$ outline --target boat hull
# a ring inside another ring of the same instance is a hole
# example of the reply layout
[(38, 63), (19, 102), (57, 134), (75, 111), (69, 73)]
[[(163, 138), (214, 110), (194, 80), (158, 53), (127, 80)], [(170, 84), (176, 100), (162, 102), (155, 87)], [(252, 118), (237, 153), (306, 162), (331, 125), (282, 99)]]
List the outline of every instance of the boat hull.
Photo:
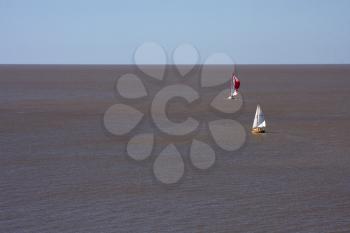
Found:
[(265, 128), (261, 128), (257, 127), (258, 128), (253, 128), (252, 131), (252, 133), (265, 133)]

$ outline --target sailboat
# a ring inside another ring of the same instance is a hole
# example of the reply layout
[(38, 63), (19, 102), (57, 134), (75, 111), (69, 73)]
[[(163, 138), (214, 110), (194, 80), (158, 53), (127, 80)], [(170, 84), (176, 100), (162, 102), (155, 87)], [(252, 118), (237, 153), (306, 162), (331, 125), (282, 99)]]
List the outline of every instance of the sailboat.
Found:
[(232, 76), (230, 88), (231, 92), (230, 90), (230, 96), (226, 98), (229, 99), (235, 99), (235, 98), (238, 94), (238, 90), (240, 86), (240, 81), (234, 73), (233, 72)]
[(261, 109), (260, 105), (257, 105), (257, 107), (253, 124), (252, 128), (252, 132), (255, 133), (265, 133), (266, 125), (266, 123), (264, 115)]

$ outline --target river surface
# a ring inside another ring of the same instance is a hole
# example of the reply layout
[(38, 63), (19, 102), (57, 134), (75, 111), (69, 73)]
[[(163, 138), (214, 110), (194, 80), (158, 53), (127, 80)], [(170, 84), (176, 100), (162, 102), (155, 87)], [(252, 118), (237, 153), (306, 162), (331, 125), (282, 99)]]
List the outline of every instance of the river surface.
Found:
[[(103, 122), (104, 112), (115, 103), (130, 104), (146, 113), (153, 96), (162, 85), (179, 82), (187, 84), (197, 84), (193, 80), (200, 77), (200, 67), (196, 67), (188, 76), (172, 79), (180, 74), (170, 65), (166, 71), (167, 81), (160, 84), (143, 74), (136, 66), (0, 65), (0, 232), (12, 233), (43, 232), (259, 232), (350, 232), (350, 65), (292, 65), (286, 66), (242, 65), (237, 67), (237, 74), (241, 81), (240, 91), (244, 100), (243, 109), (229, 117), (240, 123), (247, 131), (244, 145), (230, 154), (212, 145), (216, 154), (215, 164), (207, 170), (196, 169), (187, 157), (188, 146), (195, 134), (180, 138), (163, 137), (158, 131), (157, 147), (149, 158), (142, 162), (132, 160), (126, 153), (126, 145), (130, 135), (116, 137), (108, 132)], [(165, 185), (153, 175), (153, 164), (160, 150), (170, 143), (175, 143), (184, 161), (184, 174), (177, 184)], [(140, 101), (123, 100), (116, 92), (116, 79), (127, 73), (135, 73), (144, 82), (150, 96)], [(190, 111), (184, 102), (172, 102), (169, 114), (173, 122), (182, 122), (191, 114), (205, 120), (211, 110), (200, 104)], [(263, 135), (251, 135), (250, 130), (257, 104), (261, 105), (267, 121), (267, 133)], [(155, 127), (144, 120), (133, 133), (157, 131)], [(216, 93), (218, 88), (199, 90), (203, 102)], [(199, 136), (205, 141), (210, 139), (210, 135), (199, 131)], [(219, 72), (230, 67), (218, 66), (213, 68)]]

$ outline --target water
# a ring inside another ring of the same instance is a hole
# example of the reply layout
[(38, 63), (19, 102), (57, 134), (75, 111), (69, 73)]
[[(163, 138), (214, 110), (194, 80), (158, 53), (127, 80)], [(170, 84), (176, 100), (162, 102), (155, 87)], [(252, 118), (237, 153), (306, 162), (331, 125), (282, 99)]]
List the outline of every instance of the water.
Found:
[[(152, 174), (152, 166), (155, 155), (142, 162), (135, 162), (125, 154), (126, 137), (112, 137), (103, 126), (103, 113), (120, 98), (115, 93), (114, 80), (127, 72), (142, 74), (134, 66), (33, 66), (1, 65), (0, 73), (0, 232), (260, 232), (350, 232), (350, 145), (349, 141), (350, 115), (350, 65), (320, 66), (238, 66), (238, 75), (242, 83), (241, 92), (244, 97), (244, 106), (236, 118), (247, 130), (247, 141), (240, 150), (230, 154), (218, 151), (215, 165), (205, 172), (194, 168), (185, 156), (185, 175), (177, 185), (166, 186), (157, 181)], [(261, 105), (268, 123), (268, 133), (259, 137), (249, 134), (257, 103)], [(172, 113), (174, 120), (184, 120), (187, 116), (186, 108), (178, 107)], [(180, 152), (184, 152), (188, 142), (187, 138), (179, 140)], [(146, 109), (151, 100), (147, 98), (143, 103), (129, 102)], [(145, 125), (136, 132), (148, 132), (152, 130), (151, 125)], [(165, 147), (170, 139), (164, 138), (157, 143)], [(208, 110), (201, 106), (198, 115), (203, 117)], [(168, 76), (175, 76), (175, 67), (169, 67)], [(197, 72), (193, 72), (185, 82), (191, 83), (191, 77), (195, 77)], [(151, 95), (156, 92), (150, 85), (147, 89)], [(211, 91), (205, 91), (203, 99), (210, 95)], [(143, 81), (153, 83), (146, 77)], [(218, 72), (226, 67), (217, 67)]]

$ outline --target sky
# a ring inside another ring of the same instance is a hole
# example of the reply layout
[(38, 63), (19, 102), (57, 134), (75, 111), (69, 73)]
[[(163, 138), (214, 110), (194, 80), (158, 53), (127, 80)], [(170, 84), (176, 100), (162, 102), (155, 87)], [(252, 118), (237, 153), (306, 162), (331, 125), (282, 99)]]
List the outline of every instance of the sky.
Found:
[(202, 64), (209, 55), (216, 53), (226, 53), (240, 64), (350, 64), (350, 0), (221, 0), (203, 1), (180, 0), (176, 1), (160, 0), (137, 1), (133, 0), (50, 0), (0, 0), (0, 64), (132, 64), (136, 48), (146, 42), (154, 42), (162, 46), (168, 54), (168, 63), (171, 63), (171, 55), (176, 47), (184, 43), (191, 44), (198, 50)]

